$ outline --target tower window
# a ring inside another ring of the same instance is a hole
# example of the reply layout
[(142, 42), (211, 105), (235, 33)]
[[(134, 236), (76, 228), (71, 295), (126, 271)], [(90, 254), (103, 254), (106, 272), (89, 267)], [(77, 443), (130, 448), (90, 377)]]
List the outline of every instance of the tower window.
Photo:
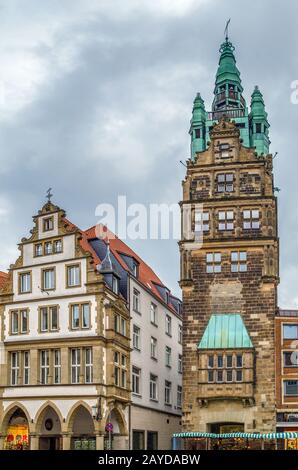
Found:
[(247, 270), (247, 253), (243, 251), (239, 252), (232, 252), (231, 255), (231, 272), (246, 272)]
[(195, 211), (195, 232), (205, 232), (209, 231), (209, 212), (205, 212)]
[(223, 158), (229, 158), (230, 156), (230, 151), (229, 153), (230, 147), (231, 146), (227, 143), (223, 143), (222, 145), (221, 143), (219, 147), (220, 151), (220, 157)]
[(246, 229), (259, 229), (260, 227), (260, 222), (259, 217), (260, 219), (260, 214), (259, 210), (244, 210), (243, 213), (243, 228)]
[[(213, 382), (221, 383), (242, 382), (243, 378), (243, 353), (234, 353), (210, 355), (208, 355), (207, 364), (207, 379), (208, 383)], [(213, 360), (215, 356), (216, 360)]]
[(217, 191), (220, 192), (232, 192), (233, 190), (233, 183), (234, 177), (232, 173), (227, 173), (223, 174), (218, 174), (217, 177)]
[(229, 230), (233, 230), (234, 228), (234, 212), (232, 211), (220, 211), (218, 214), (219, 223), (218, 228), (221, 231)]
[(195, 129), (195, 138), (201, 138), (201, 129)]
[(256, 133), (261, 133), (262, 131), (262, 127), (261, 123), (256, 123), (255, 127), (256, 129)]
[(206, 272), (209, 273), (220, 273), (221, 271), (221, 253), (207, 253), (206, 258)]

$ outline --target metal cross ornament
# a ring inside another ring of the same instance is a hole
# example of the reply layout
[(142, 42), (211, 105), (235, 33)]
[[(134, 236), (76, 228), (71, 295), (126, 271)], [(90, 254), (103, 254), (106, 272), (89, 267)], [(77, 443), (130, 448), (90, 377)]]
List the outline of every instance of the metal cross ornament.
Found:
[(226, 40), (228, 41), (228, 32), (229, 24), (231, 20), (232, 19), (229, 19), (226, 24), (226, 26), (224, 32)]
[(48, 200), (48, 202), (51, 202), (51, 199), (53, 195), (51, 192), (52, 188), (49, 188), (47, 191), (46, 196)]

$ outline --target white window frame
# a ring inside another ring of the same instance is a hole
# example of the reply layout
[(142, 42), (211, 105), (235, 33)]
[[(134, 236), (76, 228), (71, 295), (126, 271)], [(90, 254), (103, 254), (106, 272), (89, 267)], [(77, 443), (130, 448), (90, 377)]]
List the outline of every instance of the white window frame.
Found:
[(150, 352), (151, 358), (156, 359), (157, 359), (157, 340), (156, 338), (151, 336), (150, 341)]
[(139, 351), (141, 350), (141, 329), (138, 325), (134, 324), (133, 325), (133, 348)]
[(56, 384), (60, 384), (61, 382), (61, 350), (59, 349), (55, 349), (53, 352), (53, 366), (54, 370), (53, 377), (53, 383)]
[(183, 368), (183, 358), (182, 354), (178, 354), (178, 373), (182, 374)]
[(43, 280), (43, 284), (42, 286), (43, 290), (54, 290), (55, 288), (55, 268), (47, 268), (43, 270), (42, 274)]
[(166, 333), (168, 336), (172, 336), (172, 319), (170, 315), (168, 314), (166, 314), (165, 321), (165, 325)]
[(165, 363), (166, 367), (171, 367), (172, 357), (172, 348), (166, 345), (165, 350)]
[(17, 351), (15, 351), (10, 353), (12, 355), (10, 356), (11, 362), (11, 384), (12, 386), (16, 386), (18, 385), (20, 366), (20, 353)]
[(80, 383), (81, 362), (81, 349), (79, 348), (72, 348), (71, 351), (71, 382), (72, 384), (76, 384)]
[(231, 272), (234, 273), (240, 273), (247, 272), (247, 252), (245, 251), (232, 251), (231, 254)]
[(243, 215), (243, 229), (246, 230), (256, 230), (260, 229), (260, 210), (258, 209), (244, 209), (242, 213)]
[(150, 310), (150, 320), (151, 324), (157, 326), (157, 305), (152, 302), (151, 301)]
[(29, 385), (30, 383), (30, 351), (24, 351), (23, 354), (23, 384), (25, 385)]
[(182, 387), (181, 385), (177, 385), (177, 408), (180, 409), (182, 408)]
[(221, 267), (222, 257), (220, 252), (211, 252), (206, 254), (206, 273), (209, 274), (214, 274), (221, 273)]
[(150, 400), (157, 401), (158, 401), (158, 376), (157, 376), (154, 374), (150, 373), (149, 393), (150, 399)]
[(134, 393), (136, 395), (141, 395), (141, 369), (135, 366), (132, 366), (132, 393)]
[(165, 405), (172, 405), (172, 383), (170, 381), (166, 380), (165, 381)]
[(20, 277), (19, 281), (20, 291), (21, 294), (28, 293), (32, 292), (31, 291), (32, 280), (31, 279), (31, 272), (23, 272), (25, 273), (20, 273)]
[(81, 284), (81, 268), (80, 264), (75, 264), (77, 265), (71, 265), (67, 266), (67, 286), (68, 288), (79, 287)]
[(46, 386), (49, 382), (50, 364), (50, 351), (48, 350), (41, 350), (40, 353), (40, 383)]
[(232, 210), (226, 210), (224, 211), (219, 211), (218, 214), (218, 230), (221, 231), (229, 231), (234, 230), (234, 211)]
[(194, 229), (195, 233), (197, 233), (208, 232), (210, 227), (209, 224), (209, 212), (204, 212), (195, 209), (195, 213), (194, 222), (195, 224)]
[(93, 383), (93, 351), (92, 347), (89, 347), (84, 349), (85, 365), (85, 383)]
[(133, 310), (138, 313), (140, 313), (140, 292), (135, 288), (133, 288)]

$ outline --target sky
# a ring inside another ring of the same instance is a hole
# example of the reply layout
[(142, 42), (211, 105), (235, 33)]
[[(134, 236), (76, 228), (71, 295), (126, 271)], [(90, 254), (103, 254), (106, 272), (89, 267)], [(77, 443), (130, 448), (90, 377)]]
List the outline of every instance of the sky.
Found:
[[(177, 203), (182, 197), (181, 183), (186, 169), (179, 163), (189, 158), (189, 125), (193, 100), (198, 91), (204, 99), (207, 109), (211, 108), (214, 80), (226, 20), (231, 18), (230, 37), (236, 48), (235, 52), (247, 103), (256, 83), (263, 93), (270, 124), (271, 153), (279, 152), (274, 161), (275, 186), (279, 187), (280, 276), (279, 305), (284, 308), (298, 308), (298, 263), (297, 236), (298, 232), (297, 147), (298, 104), (291, 103), (291, 83), (298, 78), (298, 2), (290, 1), (262, 0), (258, 2), (223, 0), (53, 0), (0, 0), (0, 225), (0, 268), (6, 270), (18, 257), (17, 243), (33, 228), (32, 216), (44, 205), (46, 189), (52, 187), (54, 203), (65, 209), (69, 219), (83, 229), (97, 223), (96, 206), (106, 202), (117, 207), (117, 195), (126, 195), (128, 204)], [(132, 240), (127, 243), (150, 265), (175, 294), (179, 295), (179, 256), (177, 240)]]

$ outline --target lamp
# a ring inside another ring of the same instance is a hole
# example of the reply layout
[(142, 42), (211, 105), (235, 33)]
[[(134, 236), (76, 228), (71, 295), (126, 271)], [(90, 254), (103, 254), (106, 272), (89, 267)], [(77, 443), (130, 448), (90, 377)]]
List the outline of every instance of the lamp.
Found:
[(97, 404), (96, 404), (91, 407), (92, 411), (92, 418), (95, 420), (101, 420), (101, 400), (99, 397)]

